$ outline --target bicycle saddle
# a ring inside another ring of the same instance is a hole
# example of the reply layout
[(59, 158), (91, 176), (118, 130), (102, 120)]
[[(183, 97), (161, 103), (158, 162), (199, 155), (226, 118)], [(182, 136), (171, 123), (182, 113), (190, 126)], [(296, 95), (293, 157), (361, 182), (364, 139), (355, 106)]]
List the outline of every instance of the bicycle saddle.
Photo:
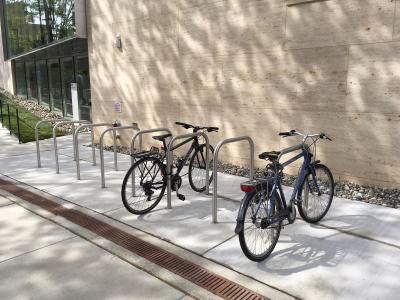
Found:
[(164, 140), (168, 137), (173, 136), (169, 133), (167, 134), (157, 136), (153, 136), (152, 138), (159, 141), (163, 141)]
[(264, 152), (260, 154), (259, 153), (259, 158), (262, 159), (269, 159), (270, 161), (277, 160), (281, 152), (279, 151), (271, 151), (269, 152)]

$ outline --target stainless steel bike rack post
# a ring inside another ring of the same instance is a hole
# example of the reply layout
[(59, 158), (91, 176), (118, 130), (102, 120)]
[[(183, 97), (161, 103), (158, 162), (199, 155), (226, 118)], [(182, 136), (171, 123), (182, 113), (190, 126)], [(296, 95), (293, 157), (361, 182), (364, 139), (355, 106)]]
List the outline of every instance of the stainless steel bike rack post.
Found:
[(85, 128), (90, 128), (91, 130), (92, 150), (92, 162), (93, 166), (96, 166), (96, 156), (94, 142), (94, 133), (93, 128), (98, 127), (102, 127), (104, 126), (111, 127), (114, 125), (110, 123), (98, 123), (96, 124), (85, 124), (78, 127), (75, 132), (74, 136), (74, 140), (75, 146), (74, 145), (75, 151), (75, 156), (77, 175), (77, 179), (80, 180), (80, 173), (79, 142), (79, 133)]
[[(139, 151), (142, 151), (142, 136), (145, 134), (149, 133), (162, 132), (166, 132), (172, 135), (172, 132), (167, 128), (153, 128), (155, 129), (141, 130), (134, 135), (131, 140), (130, 153), (131, 151), (131, 164), (133, 165), (135, 161), (134, 155), (133, 154), (135, 147), (134, 147), (136, 139), (139, 138)], [(132, 176), (132, 195), (135, 195), (135, 174), (133, 171)]]
[(217, 200), (218, 196), (217, 191), (218, 184), (217, 181), (218, 177), (217, 170), (218, 158), (219, 152), (222, 146), (226, 144), (242, 141), (248, 141), (250, 148), (250, 158), (249, 163), (250, 171), (250, 175), (249, 179), (253, 181), (254, 175), (254, 143), (252, 139), (248, 136), (242, 136), (238, 137), (221, 140), (217, 145), (214, 152), (213, 165), (213, 188), (212, 211), (212, 219), (213, 223), (217, 223), (217, 209), (218, 211)]
[(171, 202), (172, 191), (171, 184), (172, 174), (173, 152), (172, 148), (175, 141), (180, 139), (184, 139), (193, 137), (200, 136), (204, 137), (206, 144), (206, 150), (207, 148), (206, 155), (206, 187), (205, 194), (209, 194), (209, 150), (208, 152), (209, 146), (209, 139), (207, 135), (203, 132), (197, 132), (193, 133), (180, 135), (173, 137), (167, 147), (167, 208), (170, 209), (172, 208)]
[(52, 124), (57, 122), (64, 121), (64, 119), (50, 119), (46, 120), (42, 120), (36, 123), (35, 128), (35, 134), (36, 146), (37, 156), (38, 168), (41, 168), (41, 164), (40, 149), (39, 138), (39, 134), (40, 126), (47, 123), (48, 124)]
[(104, 160), (104, 148), (103, 150), (104, 144), (104, 138), (105, 134), (112, 131), (113, 133), (113, 138), (114, 158), (114, 162), (115, 170), (118, 171), (117, 157), (116, 138), (116, 131), (119, 130), (125, 130), (129, 129), (138, 130), (139, 132), (138, 124), (132, 124), (134, 125), (115, 127), (109, 128), (103, 131), (100, 137), (100, 151), (101, 171), (101, 187), (105, 189), (105, 181)]
[(84, 120), (77, 120), (75, 121), (64, 121), (58, 122), (54, 125), (53, 130), (53, 138), (54, 148), (56, 167), (56, 173), (59, 174), (59, 166), (58, 153), (57, 140), (57, 136), (56, 131), (59, 126), (64, 125), (70, 124), (72, 125), (73, 145), (73, 156), (75, 160), (75, 150), (74, 146), (75, 146), (74, 140), (75, 132), (75, 124), (91, 124), (90, 121)]

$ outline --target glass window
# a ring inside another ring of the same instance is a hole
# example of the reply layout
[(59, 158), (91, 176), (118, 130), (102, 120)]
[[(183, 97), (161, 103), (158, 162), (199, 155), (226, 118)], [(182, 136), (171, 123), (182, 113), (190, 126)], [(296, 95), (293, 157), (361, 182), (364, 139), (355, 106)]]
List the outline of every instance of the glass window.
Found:
[(91, 100), (90, 89), (89, 63), (88, 57), (76, 57), (76, 80), (78, 88), (78, 94), (80, 110), (80, 119), (87, 120), (91, 120), (91, 105), (90, 98)]
[(72, 116), (73, 112), (72, 107), (71, 84), (71, 83), (75, 82), (74, 66), (73, 59), (72, 57), (68, 57), (66, 58), (62, 58), (61, 61), (61, 65), (62, 87), (63, 91), (64, 111), (64, 115), (68, 116)]
[(63, 111), (62, 93), (61, 78), (59, 63), (59, 59), (52, 59), (48, 60), (48, 72), (49, 80), (50, 94), (50, 98), (52, 105), (53, 110), (56, 111)]
[(10, 57), (29, 51), (33, 49), (74, 35), (75, 30), (74, 9), (74, 0), (5, 0), (5, 11), (8, 45), (8, 53)]
[(17, 95), (25, 97), (27, 97), (26, 77), (25, 69), (25, 65), (24, 61), (16, 61), (15, 64), (15, 77), (16, 89)]
[(26, 72), (27, 86), (27, 90), (28, 98), (32, 98), (37, 99), (37, 81), (35, 64), (33, 60), (27, 60), (26, 63)]
[(36, 62), (37, 83), (38, 89), (38, 97), (39, 103), (48, 107), (50, 107), (49, 94), (48, 82), (47, 65), (45, 60), (41, 60)]

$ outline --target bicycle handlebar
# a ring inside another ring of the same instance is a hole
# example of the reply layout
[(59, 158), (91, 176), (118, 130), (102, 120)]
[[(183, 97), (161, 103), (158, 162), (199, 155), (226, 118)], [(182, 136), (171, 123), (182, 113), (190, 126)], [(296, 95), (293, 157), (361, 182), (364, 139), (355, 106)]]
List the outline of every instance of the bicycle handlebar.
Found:
[(332, 141), (333, 140), (324, 133), (314, 134), (307, 134), (299, 132), (295, 130), (292, 130), (288, 132), (280, 132), (279, 135), (284, 137), (297, 136), (295, 135), (303, 136), (303, 141), (304, 141), (308, 138), (314, 137), (318, 137), (321, 139), (326, 139), (330, 141)]
[(175, 122), (175, 124), (179, 125), (187, 129), (193, 128), (195, 132), (199, 130), (203, 130), (204, 129), (208, 131), (206, 132), (214, 132), (212, 131), (218, 132), (219, 128), (217, 127), (202, 127), (189, 124), (181, 122)]

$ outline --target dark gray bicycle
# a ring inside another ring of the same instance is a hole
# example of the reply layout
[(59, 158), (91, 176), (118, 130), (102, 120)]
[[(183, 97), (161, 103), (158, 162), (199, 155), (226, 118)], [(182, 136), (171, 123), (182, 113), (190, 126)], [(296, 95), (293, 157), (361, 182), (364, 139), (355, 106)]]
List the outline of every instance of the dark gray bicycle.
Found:
[[(124, 178), (121, 191), (122, 201), (127, 210), (134, 214), (144, 214), (150, 211), (157, 206), (164, 194), (167, 186), (167, 176), (166, 153), (159, 150), (159, 148), (153, 147), (149, 151), (133, 154), (136, 161), (127, 172)], [(198, 136), (191, 137), (172, 147), (173, 151), (182, 146), (191, 142), (191, 146), (183, 158), (178, 158), (175, 163), (176, 171), (172, 174), (171, 185), (173, 191), (177, 192), (177, 195), (180, 200), (185, 200), (185, 196), (179, 193), (179, 189), (182, 184), (182, 177), (188, 174), (189, 183), (192, 189), (197, 192), (204, 192), (206, 189), (205, 171), (206, 173), (206, 145), (200, 142)], [(190, 129), (194, 132), (202, 131), (215, 132), (219, 130), (217, 127), (202, 127), (184, 123), (176, 122), (176, 124), (181, 126), (186, 129)], [(163, 149), (167, 149), (167, 139), (171, 137), (171, 134), (163, 134), (152, 138), (163, 143)], [(212, 157), (214, 150), (210, 144), (208, 151), (209, 151), (209, 157)], [(181, 174), (189, 160), (187, 174)], [(212, 173), (209, 178), (209, 185), (212, 181)], [(212, 164), (212, 159), (209, 163)]]
[[(321, 164), (319, 160), (315, 160), (316, 154), (316, 144), (319, 139), (331, 140), (325, 133), (315, 134), (305, 134), (292, 130), (292, 131), (279, 133), (282, 137), (303, 136), (303, 141), (299, 144), (279, 151), (265, 152), (259, 155), (259, 159), (265, 159), (270, 161), (266, 168), (265, 178), (245, 182), (241, 184), (241, 190), (246, 193), (241, 203), (237, 219), (235, 231), (239, 236), (239, 240), (243, 253), (252, 261), (262, 261), (270, 255), (277, 243), (283, 225), (292, 224), (296, 217), (296, 206), (299, 213), (304, 220), (310, 223), (315, 223), (321, 220), (327, 213), (331, 205), (334, 192), (334, 180), (331, 172), (326, 166)], [(283, 171), (285, 167), (300, 158), (304, 158), (289, 203), (286, 202), (282, 187)], [(284, 154), (300, 150), (299, 154), (283, 163), (278, 162)]]

